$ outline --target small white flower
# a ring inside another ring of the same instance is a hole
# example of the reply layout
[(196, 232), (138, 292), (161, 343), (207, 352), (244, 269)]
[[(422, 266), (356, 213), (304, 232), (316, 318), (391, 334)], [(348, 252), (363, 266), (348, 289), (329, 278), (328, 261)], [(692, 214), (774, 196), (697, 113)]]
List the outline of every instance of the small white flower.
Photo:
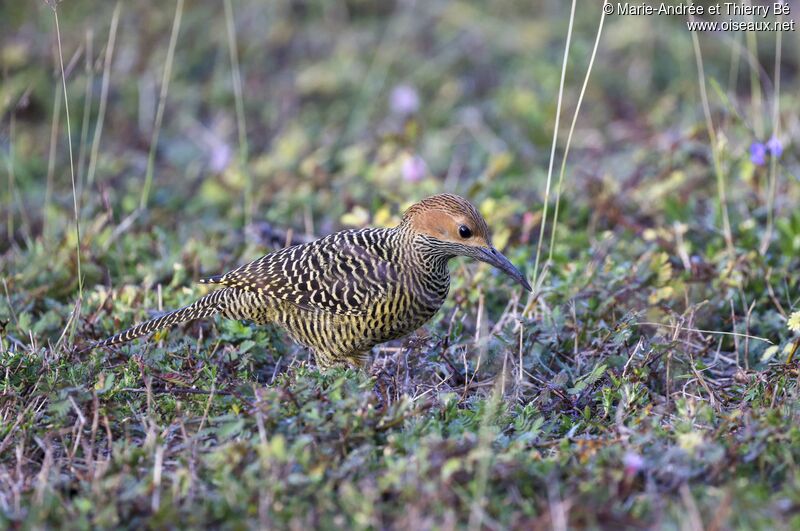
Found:
[(792, 313), (788, 320), (787, 325), (789, 330), (793, 332), (800, 332), (800, 310)]

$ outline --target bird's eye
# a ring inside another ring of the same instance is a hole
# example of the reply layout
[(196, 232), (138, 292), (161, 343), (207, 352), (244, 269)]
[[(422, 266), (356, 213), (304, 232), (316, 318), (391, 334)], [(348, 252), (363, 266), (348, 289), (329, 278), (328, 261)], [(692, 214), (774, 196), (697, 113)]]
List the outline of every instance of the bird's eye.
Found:
[(472, 236), (472, 232), (469, 227), (465, 225), (461, 225), (459, 228), (459, 234), (462, 238), (466, 239), (471, 237)]

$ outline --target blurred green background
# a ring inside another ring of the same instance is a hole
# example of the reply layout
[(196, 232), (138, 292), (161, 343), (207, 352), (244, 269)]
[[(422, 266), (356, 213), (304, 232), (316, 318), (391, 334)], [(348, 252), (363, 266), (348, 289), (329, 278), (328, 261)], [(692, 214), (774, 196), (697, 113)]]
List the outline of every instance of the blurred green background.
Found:
[[(305, 363), (309, 356), (273, 330), (220, 321), (192, 324), (116, 350), (78, 353), (77, 348), (161, 311), (189, 303), (204, 291), (193, 280), (230, 269), (278, 247), (351, 227), (393, 225), (407, 205), (442, 190), (468, 196), (488, 219), (496, 245), (532, 278), (541, 223), (571, 3), (560, 0), (434, 1), (279, 1), (93, 2), (66, 0), (57, 4), (34, 1), (0, 3), (0, 281), (0, 526), (169, 526), (416, 528), (678, 527), (688, 521), (714, 528), (792, 528), (798, 526), (800, 438), (796, 364), (783, 364), (797, 337), (786, 325), (799, 300), (800, 230), (797, 142), (800, 131), (800, 48), (797, 33), (696, 33), (703, 69), (701, 78), (693, 38), (681, 16), (607, 16), (570, 150), (550, 266), (534, 299), (486, 267), (455, 261), (451, 298), (422, 335), (377, 349), (371, 374), (348, 370), (321, 374)], [(578, 0), (566, 72), (554, 181), (600, 22), (601, 2)], [(753, 156), (753, 146), (769, 141), (776, 131), (782, 153)], [(75, 204), (80, 222), (80, 267), (76, 257)], [(700, 86), (705, 88), (714, 135), (710, 135)], [(546, 225), (543, 257), (548, 257), (552, 217)]]
[[(387, 224), (403, 205), (442, 189), (467, 195), (480, 204), (498, 233), (518, 232), (524, 212), (537, 216), (541, 209), (569, 9), (563, 2), (233, 2), (231, 36), (222, 2), (191, 2), (184, 6), (164, 105), (146, 217), (134, 220), (132, 231), (146, 224), (173, 232), (182, 241), (226, 237), (254, 219), (321, 235), (345, 225)], [(657, 225), (697, 213), (698, 203), (715, 196), (713, 179), (707, 179), (706, 168), (692, 168), (692, 149), (674, 149), (683, 140), (705, 141), (691, 37), (680, 17), (611, 16), (607, 23), (573, 145), (565, 196), (576, 205), (592, 200), (591, 183), (608, 179), (621, 184), (648, 161), (643, 177), (669, 183), (663, 174), (679, 167), (689, 183), (671, 183), (691, 190), (691, 202), (664, 208), (678, 194), (637, 198), (630, 211), (652, 214)], [(121, 7), (104, 123), (91, 184), (86, 179), (102, 87), (103, 62), (114, 4), (71, 1), (59, 6), (76, 170), (83, 216), (89, 221), (105, 210), (115, 225), (140, 206), (174, 13), (174, 4), (139, 2)], [(2, 106), (4, 155), (15, 176), (4, 193), (3, 249), (9, 248), (8, 236), (28, 242), (43, 232), (56, 238), (72, 218), (71, 184), (52, 9), (42, 1), (4, 5)], [(759, 35), (758, 78), (764, 83), (762, 107), (753, 107), (745, 34), (699, 35), (707, 74), (719, 84), (708, 90), (718, 107), (731, 107), (740, 128), (725, 131), (726, 147), (735, 158), (746, 154), (751, 141), (770, 132), (774, 45), (773, 34)], [(589, 57), (600, 12), (596, 3), (580, 2), (565, 86), (562, 131), (569, 122)], [(787, 33), (782, 50), (783, 97), (796, 97), (797, 33)], [(241, 74), (245, 147), (239, 138), (229, 39), (234, 39)], [(590, 209), (567, 212), (561, 220), (583, 230)], [(85, 221), (87, 238), (94, 240), (103, 230)], [(87, 267), (87, 283), (101, 280), (100, 272)], [(796, 132), (796, 124), (785, 123), (786, 133)], [(54, 113), (59, 125), (51, 142)]]

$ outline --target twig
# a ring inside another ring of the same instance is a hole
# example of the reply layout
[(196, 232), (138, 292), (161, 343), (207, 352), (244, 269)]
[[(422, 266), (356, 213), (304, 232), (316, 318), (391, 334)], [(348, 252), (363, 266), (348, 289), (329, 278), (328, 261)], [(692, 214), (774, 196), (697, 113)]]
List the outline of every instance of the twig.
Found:
[(642, 322), (638, 323), (631, 323), (632, 326), (652, 326), (663, 327), (673, 329), (678, 328), (682, 331), (711, 334), (725, 335), (748, 338), (749, 339), (753, 339), (765, 342), (769, 344), (773, 344), (773, 342), (766, 338), (733, 332), (717, 331), (701, 329), (681, 327), (680, 326), (649, 322)]

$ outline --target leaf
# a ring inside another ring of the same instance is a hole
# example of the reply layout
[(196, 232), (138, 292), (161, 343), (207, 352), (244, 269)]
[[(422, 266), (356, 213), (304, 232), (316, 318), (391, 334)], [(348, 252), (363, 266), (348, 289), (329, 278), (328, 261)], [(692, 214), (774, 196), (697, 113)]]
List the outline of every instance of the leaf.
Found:
[(239, 347), (239, 353), (242, 354), (247, 352), (257, 345), (256, 344), (255, 341), (249, 339), (242, 342)]
[(577, 380), (573, 388), (569, 389), (568, 393), (572, 395), (578, 394), (588, 387), (601, 379), (607, 369), (607, 364), (600, 364), (593, 369), (592, 372), (581, 377)]
[(242, 430), (244, 426), (244, 419), (240, 418), (237, 418), (234, 420), (226, 423), (221, 426), (217, 432), (217, 434), (221, 439), (225, 439), (234, 437), (238, 435)]
[(765, 363), (769, 361), (778, 353), (779, 349), (778, 345), (772, 345), (764, 350), (761, 357), (761, 363)]

